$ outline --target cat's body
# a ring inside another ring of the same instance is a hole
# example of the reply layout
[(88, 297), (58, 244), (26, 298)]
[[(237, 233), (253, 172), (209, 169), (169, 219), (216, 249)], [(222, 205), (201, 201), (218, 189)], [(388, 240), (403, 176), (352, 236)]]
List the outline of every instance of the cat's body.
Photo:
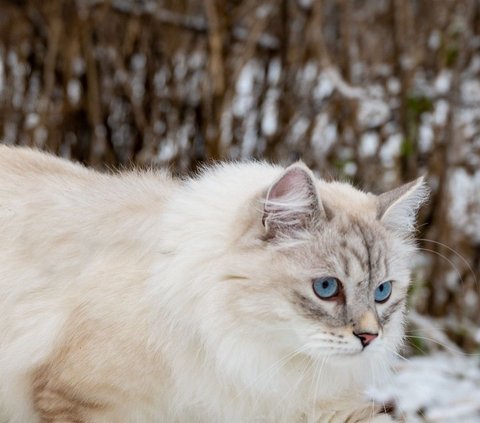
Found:
[[(186, 422), (260, 422), (369, 421), (377, 412), (361, 399), (365, 382), (386, 372), (390, 352), (401, 342), (404, 299), (409, 279), (408, 261), (414, 248), (392, 225), (391, 205), (414, 194), (409, 216), (400, 210), (400, 218), (410, 219), (423, 194), (417, 183), (380, 206), (377, 197), (359, 192), (347, 185), (312, 182), (309, 170), (298, 164), (293, 172), (262, 163), (224, 165), (206, 172), (196, 180), (176, 181), (161, 173), (106, 175), (35, 151), (0, 147), (0, 423), (61, 422)], [(313, 294), (311, 280), (334, 271), (342, 260), (345, 280), (351, 276), (356, 289), (344, 282), (344, 295), (334, 302), (322, 300)], [(398, 283), (389, 304), (372, 304), (358, 292), (394, 276)], [(352, 331), (361, 326), (363, 332), (379, 332), (378, 339), (364, 349)], [(295, 196), (292, 216), (277, 199), (290, 190)], [(316, 206), (300, 203), (318, 194), (321, 199), (317, 217)], [(323, 248), (339, 250), (335, 261), (323, 256)]]

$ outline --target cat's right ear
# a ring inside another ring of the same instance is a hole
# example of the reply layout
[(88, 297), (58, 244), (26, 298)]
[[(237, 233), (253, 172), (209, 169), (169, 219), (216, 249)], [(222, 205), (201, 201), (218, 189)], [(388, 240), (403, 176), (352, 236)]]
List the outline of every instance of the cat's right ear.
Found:
[(264, 204), (263, 217), (262, 221), (267, 233), (267, 238), (274, 238), (280, 236), (291, 236), (300, 231), (305, 230), (313, 226), (320, 213), (321, 208), (315, 184), (315, 177), (307, 167), (300, 163), (297, 163), (287, 168), (277, 181), (272, 184), (267, 193)]
[(377, 197), (377, 210), (378, 216), (385, 226), (395, 231), (408, 234), (413, 232), (415, 227), (415, 221), (417, 213), (420, 207), (428, 198), (429, 194), (429, 190), (424, 181), (424, 177), (421, 177), (416, 180), (401, 186), (395, 189), (382, 194)]

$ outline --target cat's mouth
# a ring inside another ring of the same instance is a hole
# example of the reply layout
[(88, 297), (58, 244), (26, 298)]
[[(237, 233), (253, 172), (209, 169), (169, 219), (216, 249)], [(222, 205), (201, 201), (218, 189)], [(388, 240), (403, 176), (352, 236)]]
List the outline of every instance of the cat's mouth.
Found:
[(358, 357), (364, 355), (364, 349), (360, 347), (356, 348), (352, 346), (349, 348), (345, 347), (341, 347), (335, 348), (333, 347), (327, 348), (319, 346), (313, 346), (308, 350), (308, 355), (309, 355), (316, 359), (325, 359), (349, 357)]
[(380, 339), (374, 339), (370, 344), (361, 343), (357, 338), (350, 340), (342, 340), (342, 343), (337, 345), (333, 340), (325, 339), (320, 340), (315, 338), (311, 338), (308, 344), (308, 354), (316, 359), (323, 359), (327, 358), (330, 360), (349, 358), (363, 358), (382, 351), (381, 344), (382, 344)]

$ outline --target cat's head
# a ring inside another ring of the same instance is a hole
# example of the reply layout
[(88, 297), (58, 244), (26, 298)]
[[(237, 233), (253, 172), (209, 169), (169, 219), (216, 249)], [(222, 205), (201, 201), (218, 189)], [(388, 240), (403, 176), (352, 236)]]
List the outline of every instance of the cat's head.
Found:
[(279, 345), (315, 358), (348, 356), (359, 357), (397, 350), (402, 340), (404, 313), (410, 279), (410, 270), (415, 249), (411, 238), (417, 210), (427, 197), (427, 191), (422, 178), (378, 196), (360, 191), (345, 183), (330, 183), (317, 179), (305, 165), (298, 163), (286, 169), (271, 185), (266, 187), (249, 206), (249, 211), (242, 210), (238, 225), (248, 228), (233, 248), (235, 252), (230, 255), (230, 271), (227, 291), (228, 311), (238, 323), (246, 326), (245, 336), (258, 336), (271, 345)]

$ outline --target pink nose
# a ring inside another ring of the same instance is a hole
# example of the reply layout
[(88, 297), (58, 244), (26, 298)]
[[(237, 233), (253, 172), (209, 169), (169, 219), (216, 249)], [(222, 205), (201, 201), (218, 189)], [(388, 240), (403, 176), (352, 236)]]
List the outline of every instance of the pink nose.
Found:
[(378, 333), (355, 333), (354, 331), (354, 335), (359, 338), (364, 348), (370, 344), (378, 335)]

